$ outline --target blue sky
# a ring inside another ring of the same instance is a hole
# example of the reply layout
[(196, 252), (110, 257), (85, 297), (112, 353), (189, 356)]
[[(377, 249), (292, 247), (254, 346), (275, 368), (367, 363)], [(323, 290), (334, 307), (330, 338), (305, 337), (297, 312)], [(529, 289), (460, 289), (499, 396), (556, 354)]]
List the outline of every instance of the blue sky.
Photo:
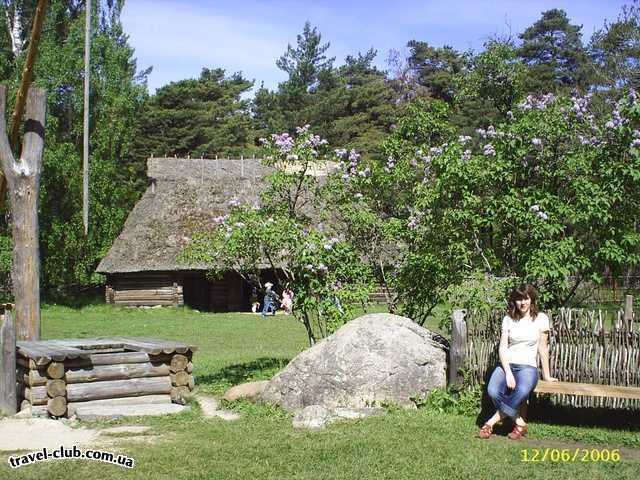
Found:
[(390, 1), (368, 0), (344, 1), (238, 0), (233, 2), (197, 0), (126, 0), (122, 20), (138, 61), (139, 70), (153, 65), (153, 71), (149, 78), (150, 91), (172, 81), (197, 77), (203, 67), (224, 69), (229, 73), (241, 71), (246, 78), (256, 80), (256, 86), (263, 80), (268, 88), (275, 88), (287, 75), (275, 66), (276, 59), (284, 53), (288, 43), (294, 45), (306, 19), (311, 22), (331, 45), (328, 54), (336, 57), (336, 64), (342, 64), (345, 56), (374, 47), (378, 52), (376, 63), (385, 69), (389, 50), (394, 49), (406, 53), (406, 43), (412, 39), (425, 41), (434, 46), (450, 45), (459, 50), (480, 49), (487, 38), (496, 35), (504, 36), (510, 33), (515, 37), (540, 17), (541, 12), (553, 8), (565, 9), (573, 23), (583, 25), (583, 42), (587, 42), (594, 30), (601, 28), (605, 19), (615, 20), (623, 5), (632, 1), (602, 0), (508, 0)]

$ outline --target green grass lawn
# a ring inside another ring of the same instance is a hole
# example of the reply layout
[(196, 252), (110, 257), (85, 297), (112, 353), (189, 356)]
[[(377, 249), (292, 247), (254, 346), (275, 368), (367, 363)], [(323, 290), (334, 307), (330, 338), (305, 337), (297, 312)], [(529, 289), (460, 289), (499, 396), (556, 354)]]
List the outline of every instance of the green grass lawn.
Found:
[[(150, 418), (109, 423), (147, 425), (162, 439), (152, 444), (124, 443), (106, 450), (123, 453), (135, 459), (136, 465), (132, 471), (97, 462), (69, 460), (37, 464), (10, 471), (5, 454), (1, 456), (0, 478), (35, 479), (226, 479), (407, 479), (525, 478), (529, 479), (558, 478), (592, 479), (605, 478), (637, 478), (640, 474), (640, 425), (619, 429), (532, 423), (528, 443), (511, 442), (502, 436), (486, 441), (475, 439), (476, 418), (439, 413), (425, 408), (413, 411), (390, 410), (384, 417), (337, 423), (317, 432), (293, 430), (289, 415), (274, 407), (237, 402), (228, 407), (242, 413), (242, 419), (233, 422), (204, 418), (196, 406), (190, 412), (170, 417)], [(191, 342), (200, 347), (194, 359), (197, 391), (220, 394), (230, 385), (269, 377), (308, 345), (304, 327), (293, 318), (280, 315), (263, 320), (258, 316), (243, 314), (203, 314), (184, 309), (137, 310), (103, 306), (75, 309), (53, 306), (43, 308), (43, 338), (50, 338), (122, 335), (154, 336)], [(601, 449), (622, 448), (620, 462), (522, 462), (522, 450), (536, 448), (579, 448), (585, 446)], [(102, 427), (106, 423), (94, 423), (89, 426)]]

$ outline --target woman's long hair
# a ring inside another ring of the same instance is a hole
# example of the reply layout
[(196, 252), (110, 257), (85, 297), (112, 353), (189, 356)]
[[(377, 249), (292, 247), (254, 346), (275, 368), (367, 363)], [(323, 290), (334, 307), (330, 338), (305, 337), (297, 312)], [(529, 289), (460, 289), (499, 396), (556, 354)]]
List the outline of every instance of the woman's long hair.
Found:
[(529, 311), (532, 321), (536, 318), (539, 312), (537, 304), (537, 299), (538, 293), (534, 286), (530, 284), (521, 284), (510, 293), (508, 300), (508, 314), (513, 320), (518, 320), (522, 317), (515, 301), (530, 298), (531, 302), (530, 311)]

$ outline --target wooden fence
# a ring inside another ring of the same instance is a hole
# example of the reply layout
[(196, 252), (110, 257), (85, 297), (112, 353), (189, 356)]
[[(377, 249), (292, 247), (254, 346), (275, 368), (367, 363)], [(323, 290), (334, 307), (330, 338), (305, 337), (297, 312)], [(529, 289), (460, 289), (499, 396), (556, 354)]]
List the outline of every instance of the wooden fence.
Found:
[[(592, 311), (577, 309), (561, 309), (556, 312), (549, 312), (552, 328), (550, 335), (550, 373), (561, 381), (623, 386), (640, 387), (640, 325), (628, 311), (621, 310), (615, 314), (602, 311)], [(498, 350), (502, 319), (505, 312), (496, 311), (489, 314), (470, 311), (464, 314), (464, 321), (454, 320), (454, 328), (451, 355), (452, 368), (457, 369), (459, 365), (472, 383), (486, 383), (493, 368), (499, 363)], [(600, 407), (630, 409), (640, 409), (640, 400), (581, 396), (560, 394), (551, 396), (555, 404), (579, 407)]]

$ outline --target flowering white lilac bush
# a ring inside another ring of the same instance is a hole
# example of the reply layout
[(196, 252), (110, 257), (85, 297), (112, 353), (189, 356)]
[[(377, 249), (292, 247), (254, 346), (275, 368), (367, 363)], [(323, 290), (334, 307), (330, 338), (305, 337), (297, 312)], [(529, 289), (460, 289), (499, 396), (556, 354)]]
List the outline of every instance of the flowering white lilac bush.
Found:
[[(192, 263), (210, 263), (218, 265), (213, 274), (219, 275), (228, 270), (235, 271), (248, 281), (260, 278), (260, 271), (266, 268), (271, 269), (278, 278), (279, 289), (288, 284), (294, 293), (294, 315), (305, 325), (311, 344), (333, 332), (351, 317), (354, 306), (365, 303), (372, 288), (372, 275), (370, 266), (363, 262), (360, 253), (341, 232), (337, 231), (328, 215), (333, 209), (323, 207), (326, 197), (323, 192), (326, 188), (317, 177), (306, 174), (332, 158), (327, 141), (310, 132), (309, 125), (297, 128), (295, 137), (286, 133), (273, 135), (263, 141), (268, 165), (276, 167), (273, 173), (264, 180), (260, 204), (246, 205), (236, 198), (228, 202), (229, 213), (212, 218), (213, 228), (194, 237), (182, 256), (184, 261)], [(363, 178), (359, 167), (359, 155), (355, 152), (341, 152), (337, 156), (344, 159), (343, 171)]]
[(393, 155), (394, 163), (381, 162), (371, 181), (375, 187), (368, 194), (380, 203), (392, 197), (396, 203), (384, 212), (404, 221), (399, 233), (406, 248), (398, 271), (397, 286), (409, 315), (420, 322), (432, 312), (433, 307), (445, 299), (447, 289), (475, 273), (528, 280), (538, 285), (547, 305), (564, 305), (575, 291), (576, 284), (567, 284), (567, 278), (598, 281), (605, 268), (616, 273), (627, 267), (640, 264), (640, 235), (637, 228), (640, 215), (640, 106), (636, 93), (632, 91), (618, 102), (608, 105), (608, 114), (595, 109), (592, 95), (561, 97), (550, 94), (539, 97), (529, 96), (509, 112), (503, 124), (478, 129), (473, 137), (452, 133), (440, 112), (413, 113), (399, 122), (407, 135), (392, 134), (387, 155)]

